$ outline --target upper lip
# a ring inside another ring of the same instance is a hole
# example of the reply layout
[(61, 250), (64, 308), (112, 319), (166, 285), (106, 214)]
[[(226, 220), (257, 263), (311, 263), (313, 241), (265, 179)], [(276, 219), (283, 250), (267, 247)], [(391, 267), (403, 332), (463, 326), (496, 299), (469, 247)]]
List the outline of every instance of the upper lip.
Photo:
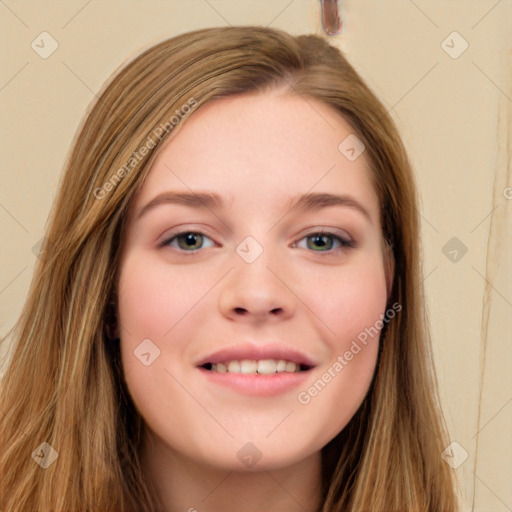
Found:
[(263, 360), (267, 359), (291, 361), (298, 365), (310, 367), (316, 366), (315, 362), (309, 355), (297, 350), (275, 342), (261, 344), (249, 343), (223, 348), (212, 353), (202, 358), (198, 361), (197, 366), (202, 366), (208, 363), (214, 364), (237, 360)]

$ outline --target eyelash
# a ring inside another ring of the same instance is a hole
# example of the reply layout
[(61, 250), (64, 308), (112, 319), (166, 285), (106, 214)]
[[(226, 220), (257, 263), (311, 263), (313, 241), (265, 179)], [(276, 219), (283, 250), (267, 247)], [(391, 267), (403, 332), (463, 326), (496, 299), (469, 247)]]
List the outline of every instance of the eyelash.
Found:
[[(297, 242), (293, 243), (295, 248), (298, 242), (300, 242), (305, 239), (313, 237), (329, 237), (339, 242), (339, 246), (337, 248), (333, 248), (321, 251), (313, 251), (311, 252), (332, 254), (345, 249), (350, 249), (355, 247), (355, 243), (351, 240), (327, 231), (315, 231), (306, 235)], [(198, 235), (211, 240), (207, 235), (197, 231), (186, 230), (174, 234), (163, 241), (158, 245), (161, 247), (171, 247), (170, 244), (180, 236), (189, 234)], [(195, 254), (203, 248), (201, 248), (188, 251), (176, 248), (179, 252)]]

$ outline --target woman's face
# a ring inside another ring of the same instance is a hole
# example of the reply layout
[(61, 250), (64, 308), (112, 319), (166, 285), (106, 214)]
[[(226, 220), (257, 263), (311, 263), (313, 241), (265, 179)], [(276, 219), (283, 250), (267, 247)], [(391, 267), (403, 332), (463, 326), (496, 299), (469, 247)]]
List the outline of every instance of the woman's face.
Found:
[(360, 154), (351, 127), (329, 107), (317, 100), (277, 92), (231, 97), (206, 104), (193, 114), (159, 153), (134, 204), (121, 263), (118, 310), (123, 368), (129, 392), (151, 435), (169, 455), (228, 470), (278, 469), (317, 453), (344, 428), (359, 407), (369, 387), (375, 368), (378, 350), (378, 331), (386, 305), (386, 280), (377, 197), (371, 183), (364, 151)]

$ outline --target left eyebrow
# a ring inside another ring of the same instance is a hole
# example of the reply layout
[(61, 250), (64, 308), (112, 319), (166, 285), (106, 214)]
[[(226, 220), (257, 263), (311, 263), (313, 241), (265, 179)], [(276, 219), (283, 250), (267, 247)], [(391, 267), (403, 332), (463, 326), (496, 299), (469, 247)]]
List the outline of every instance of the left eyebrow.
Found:
[(294, 196), (287, 204), (287, 210), (301, 210), (305, 211), (319, 209), (334, 206), (340, 206), (352, 208), (360, 213), (373, 225), (372, 217), (362, 203), (352, 196), (345, 194), (340, 195), (327, 193), (307, 193)]

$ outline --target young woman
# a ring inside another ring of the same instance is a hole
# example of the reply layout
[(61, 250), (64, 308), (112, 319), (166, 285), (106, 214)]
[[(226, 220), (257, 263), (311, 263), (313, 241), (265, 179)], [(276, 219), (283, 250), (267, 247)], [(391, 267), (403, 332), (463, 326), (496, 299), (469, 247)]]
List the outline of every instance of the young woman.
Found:
[(126, 65), (107, 85), (79, 130), (50, 220), (46, 240), (23, 313), (13, 332), (16, 345), (1, 387), (1, 460), (2, 511), (193, 511), (450, 512), (456, 510), (453, 476), (440, 454), (449, 443), (439, 407), (420, 277), (418, 213), (412, 171), (397, 130), (385, 109), (338, 50), (316, 36), (293, 37), (281, 31), (256, 27), (202, 29), (157, 44)]

